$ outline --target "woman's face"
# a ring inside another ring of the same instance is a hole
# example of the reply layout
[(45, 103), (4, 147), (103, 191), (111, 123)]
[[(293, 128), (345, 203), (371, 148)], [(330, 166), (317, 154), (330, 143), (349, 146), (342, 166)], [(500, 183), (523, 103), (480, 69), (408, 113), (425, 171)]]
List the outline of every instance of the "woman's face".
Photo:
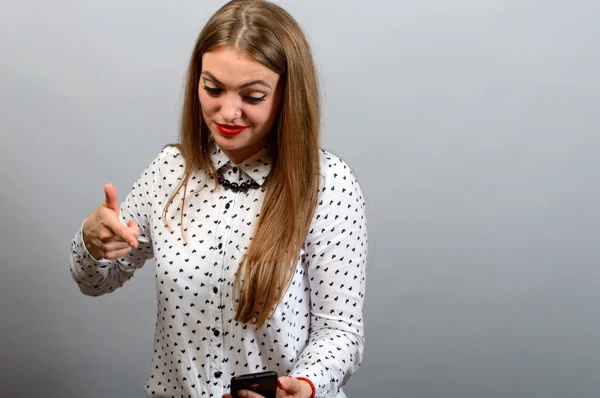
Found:
[(198, 87), (199, 98), (204, 120), (216, 142), (232, 161), (239, 164), (261, 150), (267, 142), (271, 131), (278, 118), (282, 93), (280, 75), (245, 54), (226, 46), (221, 46), (204, 54), (202, 58), (202, 69)]

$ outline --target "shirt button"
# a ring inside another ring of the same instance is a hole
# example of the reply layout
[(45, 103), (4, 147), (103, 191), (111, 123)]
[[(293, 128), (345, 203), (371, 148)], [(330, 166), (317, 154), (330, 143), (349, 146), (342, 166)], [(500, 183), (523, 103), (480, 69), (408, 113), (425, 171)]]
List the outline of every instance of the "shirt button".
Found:
[(222, 243), (219, 243), (218, 248), (221, 249), (223, 245)]
[(218, 371), (214, 373), (214, 377), (216, 378), (220, 378), (222, 374), (222, 372), (220, 371)]
[(228, 209), (230, 208), (230, 203), (226, 203), (225, 208)]
[(218, 292), (218, 288), (216, 287), (215, 288), (214, 286), (213, 291), (216, 295)]
[(219, 330), (215, 329), (213, 331), (214, 335), (218, 337), (220, 333)]

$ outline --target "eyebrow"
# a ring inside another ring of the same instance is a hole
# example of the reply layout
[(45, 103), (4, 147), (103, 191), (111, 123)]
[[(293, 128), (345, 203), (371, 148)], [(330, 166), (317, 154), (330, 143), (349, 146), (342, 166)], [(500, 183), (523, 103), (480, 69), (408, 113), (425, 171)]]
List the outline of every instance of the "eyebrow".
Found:
[[(259, 84), (267, 87), (272, 90), (272, 87), (263, 80), (254, 80), (249, 82), (242, 84), (244, 85), (239, 86), (239, 90), (253, 85)], [(225, 85), (217, 79), (213, 74), (207, 71), (202, 71), (204, 72), (200, 73), (207, 76), (216, 83), (223, 86)]]

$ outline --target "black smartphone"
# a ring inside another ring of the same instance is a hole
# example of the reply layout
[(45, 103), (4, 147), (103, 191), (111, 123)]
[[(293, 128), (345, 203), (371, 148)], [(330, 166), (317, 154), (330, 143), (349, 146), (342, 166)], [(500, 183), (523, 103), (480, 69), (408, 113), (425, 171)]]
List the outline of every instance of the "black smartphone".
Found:
[(278, 374), (274, 371), (264, 371), (266, 372), (253, 373), (235, 376), (231, 379), (231, 384), (230, 393), (234, 398), (238, 398), (237, 393), (241, 390), (249, 390), (257, 393), (266, 398), (276, 398), (278, 383)]

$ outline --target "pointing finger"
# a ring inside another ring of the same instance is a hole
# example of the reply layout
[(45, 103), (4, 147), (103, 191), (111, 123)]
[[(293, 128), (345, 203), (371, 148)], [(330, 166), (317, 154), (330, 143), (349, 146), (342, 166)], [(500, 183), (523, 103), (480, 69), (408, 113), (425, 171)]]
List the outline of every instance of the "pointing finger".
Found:
[(134, 233), (129, 227), (124, 225), (119, 221), (118, 217), (114, 217), (116, 218), (109, 221), (106, 226), (115, 234), (124, 241), (128, 243), (132, 247), (136, 249), (138, 245), (137, 238)]
[(137, 224), (134, 220), (129, 220), (131, 221), (128, 221), (127, 225), (129, 229), (132, 233), (135, 239), (139, 238), (140, 233), (139, 232), (139, 228)]

